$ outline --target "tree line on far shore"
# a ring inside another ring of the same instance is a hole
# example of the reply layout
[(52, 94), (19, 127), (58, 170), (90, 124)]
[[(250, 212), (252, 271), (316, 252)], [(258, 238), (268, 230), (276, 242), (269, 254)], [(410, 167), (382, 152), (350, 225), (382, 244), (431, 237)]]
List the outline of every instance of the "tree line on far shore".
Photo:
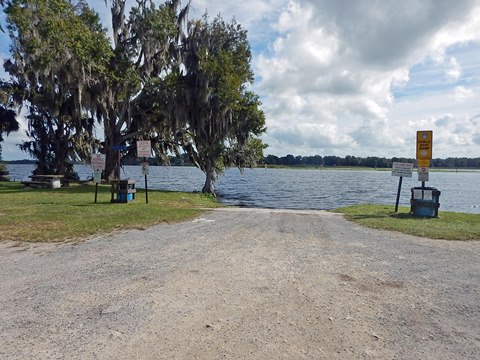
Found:
[[(342, 166), (355, 167), (391, 168), (393, 162), (400, 162), (418, 164), (415, 158), (403, 158), (395, 157), (391, 158), (379, 157), (357, 157), (349, 155), (345, 157), (316, 155), (312, 156), (294, 156), (289, 154), (285, 156), (280, 157), (273, 155), (268, 155), (258, 162), (257, 166), (270, 165), (300, 167)], [(467, 157), (457, 158), (450, 157), (445, 159), (437, 158), (431, 160), (431, 167), (438, 168), (465, 168), (480, 169), (480, 158), (465, 158)], [(173, 166), (193, 166), (188, 154), (181, 154), (178, 156), (169, 156), (169, 164)], [(136, 165), (140, 164), (140, 160), (134, 157), (127, 157), (122, 160), (123, 165)], [(33, 164), (37, 161), (31, 160), (12, 160), (14, 161), (4, 161), (9, 164)], [(159, 159), (149, 158), (149, 165), (164, 165)]]
[[(258, 162), (258, 166), (268, 165), (299, 167), (308, 167), (337, 166), (358, 167), (385, 168), (391, 168), (393, 162), (413, 163), (417, 165), (416, 159), (412, 158), (404, 158), (396, 157), (390, 158), (370, 156), (368, 157), (359, 157), (348, 155), (344, 157), (334, 156), (333, 155), (325, 156), (316, 155), (312, 156), (296, 156), (289, 154), (285, 156), (268, 155)], [(445, 159), (438, 158), (432, 159), (430, 167), (439, 168), (473, 168), (480, 169), (480, 158), (465, 158), (467, 157), (457, 158), (450, 157)], [(173, 166), (188, 166), (193, 165), (190, 160), (187, 154), (181, 154), (178, 156), (170, 156), (169, 163)], [(124, 165), (135, 165), (139, 163), (138, 159), (130, 158), (123, 161)], [(150, 165), (162, 165), (157, 159), (150, 159)]]
[[(416, 159), (412, 158), (404, 158), (396, 157), (390, 158), (370, 156), (368, 157), (359, 157), (348, 155), (344, 157), (334, 156), (333, 155), (327, 156), (313, 155), (315, 156), (296, 156), (290, 154), (280, 157), (273, 155), (267, 155), (264, 159), (264, 165), (294, 166), (310, 166), (314, 167), (325, 166), (341, 166), (383, 168), (391, 168), (393, 162), (413, 163), (417, 164)], [(430, 167), (441, 168), (480, 168), (480, 158), (465, 158), (467, 157), (457, 158), (450, 157), (445, 159), (436, 158), (431, 160)]]

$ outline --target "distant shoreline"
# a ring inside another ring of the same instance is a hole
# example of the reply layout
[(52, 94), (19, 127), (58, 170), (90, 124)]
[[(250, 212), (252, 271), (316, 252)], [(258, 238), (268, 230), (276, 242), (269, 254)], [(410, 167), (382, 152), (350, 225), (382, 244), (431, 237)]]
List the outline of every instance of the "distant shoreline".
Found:
[[(265, 169), (278, 169), (315, 170), (324, 170), (331, 171), (329, 170), (364, 171), (392, 171), (392, 168), (376, 168), (360, 166), (295, 166), (273, 165), (268, 165)], [(430, 172), (480, 172), (480, 168), (430, 168)], [(256, 168), (264, 168), (264, 166), (260, 165)], [(415, 171), (418, 168), (414, 168)]]
[[(333, 170), (354, 171), (391, 171), (391, 168), (377, 168), (362, 166), (298, 166), (294, 165), (290, 166), (284, 165), (259, 165), (254, 168), (261, 169), (276, 169), (299, 170), (325, 170), (329, 171)], [(445, 168), (440, 167), (436, 168), (430, 168), (430, 172), (480, 172), (480, 168)], [(10, 165), (34, 165), (37, 161), (25, 159), (23, 160), (5, 160), (4, 163)], [(184, 164), (186, 165), (164, 165), (150, 164), (150, 166), (161, 166), (184, 167), (194, 167), (194, 165)], [(124, 166), (140, 166), (140, 162), (137, 164), (124, 164)], [(74, 165), (83, 165), (88, 166), (88, 164), (78, 163), (74, 163)]]

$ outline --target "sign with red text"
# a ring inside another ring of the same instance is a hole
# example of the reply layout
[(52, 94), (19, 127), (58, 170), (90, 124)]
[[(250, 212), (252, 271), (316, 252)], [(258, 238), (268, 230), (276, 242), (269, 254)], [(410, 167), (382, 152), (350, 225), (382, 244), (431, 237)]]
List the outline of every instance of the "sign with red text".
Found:
[(429, 181), (429, 168), (427, 167), (419, 167), (418, 170), (418, 181), (423, 181), (421, 182)]
[(151, 141), (149, 140), (145, 140), (143, 141), (138, 141), (136, 142), (137, 150), (137, 157), (150, 157), (151, 155)]
[(104, 170), (105, 168), (106, 157), (105, 154), (92, 154), (91, 163), (93, 170)]

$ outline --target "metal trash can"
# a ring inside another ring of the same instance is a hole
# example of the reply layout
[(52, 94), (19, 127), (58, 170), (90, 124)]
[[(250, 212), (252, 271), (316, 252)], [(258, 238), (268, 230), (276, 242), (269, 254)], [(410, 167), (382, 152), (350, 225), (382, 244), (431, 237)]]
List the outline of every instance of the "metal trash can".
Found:
[(441, 193), (438, 189), (431, 187), (415, 187), (411, 189), (411, 208), (410, 212), (415, 216), (424, 217), (438, 217), (438, 210), (440, 206), (439, 198)]

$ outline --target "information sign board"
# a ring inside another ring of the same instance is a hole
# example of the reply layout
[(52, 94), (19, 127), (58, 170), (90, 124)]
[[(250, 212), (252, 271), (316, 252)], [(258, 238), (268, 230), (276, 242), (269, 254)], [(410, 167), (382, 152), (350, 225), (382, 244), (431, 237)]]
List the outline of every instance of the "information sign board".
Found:
[(433, 131), (417, 131), (417, 140), (416, 159), (428, 159), (428, 160), (432, 159), (432, 147)]
[(97, 184), (101, 183), (101, 178), (102, 170), (95, 169), (94, 172), (94, 183)]
[(151, 155), (151, 141), (149, 140), (145, 140), (143, 141), (138, 141), (136, 142), (137, 148), (137, 157), (150, 157)]
[(106, 157), (105, 154), (92, 154), (91, 165), (94, 170), (104, 170), (105, 168)]
[(142, 175), (149, 175), (149, 163), (145, 161), (146, 162), (143, 162), (141, 167), (142, 169)]
[(413, 165), (412, 163), (393, 162), (392, 167), (392, 176), (404, 177), (408, 177), (410, 178), (412, 177)]

